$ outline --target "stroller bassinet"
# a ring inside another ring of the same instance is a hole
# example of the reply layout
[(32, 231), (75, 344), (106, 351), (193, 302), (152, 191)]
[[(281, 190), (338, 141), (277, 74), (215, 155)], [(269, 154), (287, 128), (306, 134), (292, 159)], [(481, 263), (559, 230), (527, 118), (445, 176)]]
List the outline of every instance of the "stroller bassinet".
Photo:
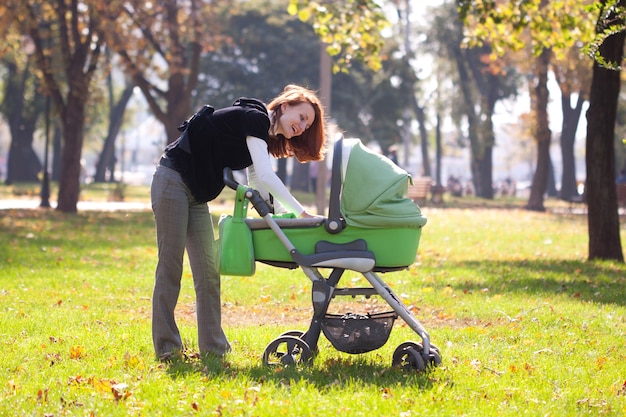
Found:
[[(334, 148), (328, 218), (300, 219), (271, 215), (269, 207), (256, 191), (235, 182), (229, 170), (225, 170), (225, 183), (237, 191), (234, 215), (220, 218), (221, 261), (226, 263), (243, 262), (240, 251), (225, 246), (234, 244), (225, 242), (229, 230), (224, 227), (226, 221), (244, 223), (247, 227), (245, 231), (251, 242), (248, 255), (252, 260), (283, 268), (301, 268), (312, 282), (313, 316), (309, 329), (305, 332), (293, 331), (283, 334), (268, 345), (262, 358), (266, 365), (280, 365), (309, 362), (322, 332), (337, 350), (349, 353), (363, 353), (380, 347), (386, 343), (395, 320), (399, 315), (421, 338), (422, 342), (404, 342), (394, 351), (392, 365), (421, 370), (441, 362), (439, 351), (432, 345), (428, 334), (421, 324), (377, 274), (404, 269), (414, 263), (423, 227), (427, 222), (419, 207), (406, 197), (410, 176), (391, 161), (367, 148), (357, 139), (344, 139), (339, 137)], [(328, 307), (332, 298), (343, 295), (381, 296), (394, 311), (374, 314), (328, 314)], [(359, 271), (372, 286), (368, 288), (337, 288), (340, 279), (345, 270)], [(249, 200), (263, 218), (245, 218)], [(332, 269), (328, 277), (323, 276), (319, 269)], [(240, 275), (253, 275), (253, 266)], [(227, 258), (233, 253), (240, 257), (239, 261)]]

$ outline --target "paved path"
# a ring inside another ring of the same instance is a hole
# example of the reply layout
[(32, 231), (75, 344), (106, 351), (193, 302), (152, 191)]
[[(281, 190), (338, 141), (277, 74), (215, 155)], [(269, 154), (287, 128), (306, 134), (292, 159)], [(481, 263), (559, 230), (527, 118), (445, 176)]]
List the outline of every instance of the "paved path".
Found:
[[(79, 201), (77, 204), (77, 210), (80, 211), (94, 210), (103, 211), (126, 211), (147, 210), (151, 210), (150, 202), (117, 202), (95, 201)], [(36, 209), (40, 207), (41, 199), (4, 199), (0, 201), (0, 210), (13, 209)], [(57, 205), (56, 201), (49, 201), (53, 209)]]
[[(98, 201), (79, 201), (77, 204), (77, 211), (151, 211), (151, 204), (149, 201), (141, 202), (120, 202)], [(23, 198), (21, 199), (0, 199), (0, 210), (15, 209), (39, 209), (41, 200), (38, 198)], [(208, 204), (212, 213), (230, 213), (233, 209), (232, 203), (228, 202), (223, 202), (219, 203), (216, 201)], [(57, 206), (57, 201), (49, 201), (53, 209)]]

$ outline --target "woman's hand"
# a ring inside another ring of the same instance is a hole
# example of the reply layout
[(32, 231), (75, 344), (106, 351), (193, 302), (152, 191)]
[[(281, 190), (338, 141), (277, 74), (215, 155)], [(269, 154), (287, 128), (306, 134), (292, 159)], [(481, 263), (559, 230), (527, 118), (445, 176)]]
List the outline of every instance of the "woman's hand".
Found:
[(304, 210), (300, 216), (302, 218), (324, 218), (324, 216), (318, 215), (316, 215), (309, 213), (305, 210), (305, 212)]

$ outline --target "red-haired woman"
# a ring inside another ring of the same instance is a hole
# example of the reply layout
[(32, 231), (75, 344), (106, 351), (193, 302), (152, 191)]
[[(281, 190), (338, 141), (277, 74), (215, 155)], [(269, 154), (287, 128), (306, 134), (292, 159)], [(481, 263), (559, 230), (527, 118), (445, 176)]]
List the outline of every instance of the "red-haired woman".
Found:
[(215, 251), (212, 219), (207, 202), (216, 198), (224, 188), (223, 169), (229, 167), (234, 170), (247, 169), (250, 184), (268, 200), (270, 194), (288, 211), (302, 217), (312, 217), (291, 194), (272, 169), (270, 156), (278, 158), (294, 156), (301, 162), (322, 160), (325, 149), (324, 111), (319, 99), (313, 91), (297, 85), (289, 85), (267, 105), (256, 99), (242, 98), (235, 101), (232, 106), (215, 110), (207, 106), (184, 125), (184, 131), (180, 138), (167, 147), (154, 173), (151, 189), (151, 199), (156, 225), (158, 257), (152, 303), (152, 333), (155, 352), (159, 360), (169, 360), (184, 347), (175, 319), (174, 312), (180, 293), (184, 251), (187, 250), (194, 282), (198, 331), (198, 346), (201, 354), (223, 355), (231, 349), (221, 325), (220, 278)]

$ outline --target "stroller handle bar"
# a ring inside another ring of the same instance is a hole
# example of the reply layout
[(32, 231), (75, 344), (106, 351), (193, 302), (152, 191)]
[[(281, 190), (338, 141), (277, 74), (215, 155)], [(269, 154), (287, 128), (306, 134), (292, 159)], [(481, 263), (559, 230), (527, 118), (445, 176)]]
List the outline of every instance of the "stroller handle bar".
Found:
[(225, 167), (223, 171), (223, 180), (225, 185), (232, 189), (236, 191), (240, 187), (245, 187), (245, 197), (249, 200), (260, 216), (264, 217), (268, 214), (272, 213), (272, 208), (268, 202), (264, 199), (258, 191), (252, 188), (243, 185), (238, 183), (235, 179), (231, 168)]
[(235, 179), (231, 168), (227, 167), (225, 167), (223, 171), (223, 181), (225, 185), (234, 190), (236, 190), (239, 185), (239, 184)]

